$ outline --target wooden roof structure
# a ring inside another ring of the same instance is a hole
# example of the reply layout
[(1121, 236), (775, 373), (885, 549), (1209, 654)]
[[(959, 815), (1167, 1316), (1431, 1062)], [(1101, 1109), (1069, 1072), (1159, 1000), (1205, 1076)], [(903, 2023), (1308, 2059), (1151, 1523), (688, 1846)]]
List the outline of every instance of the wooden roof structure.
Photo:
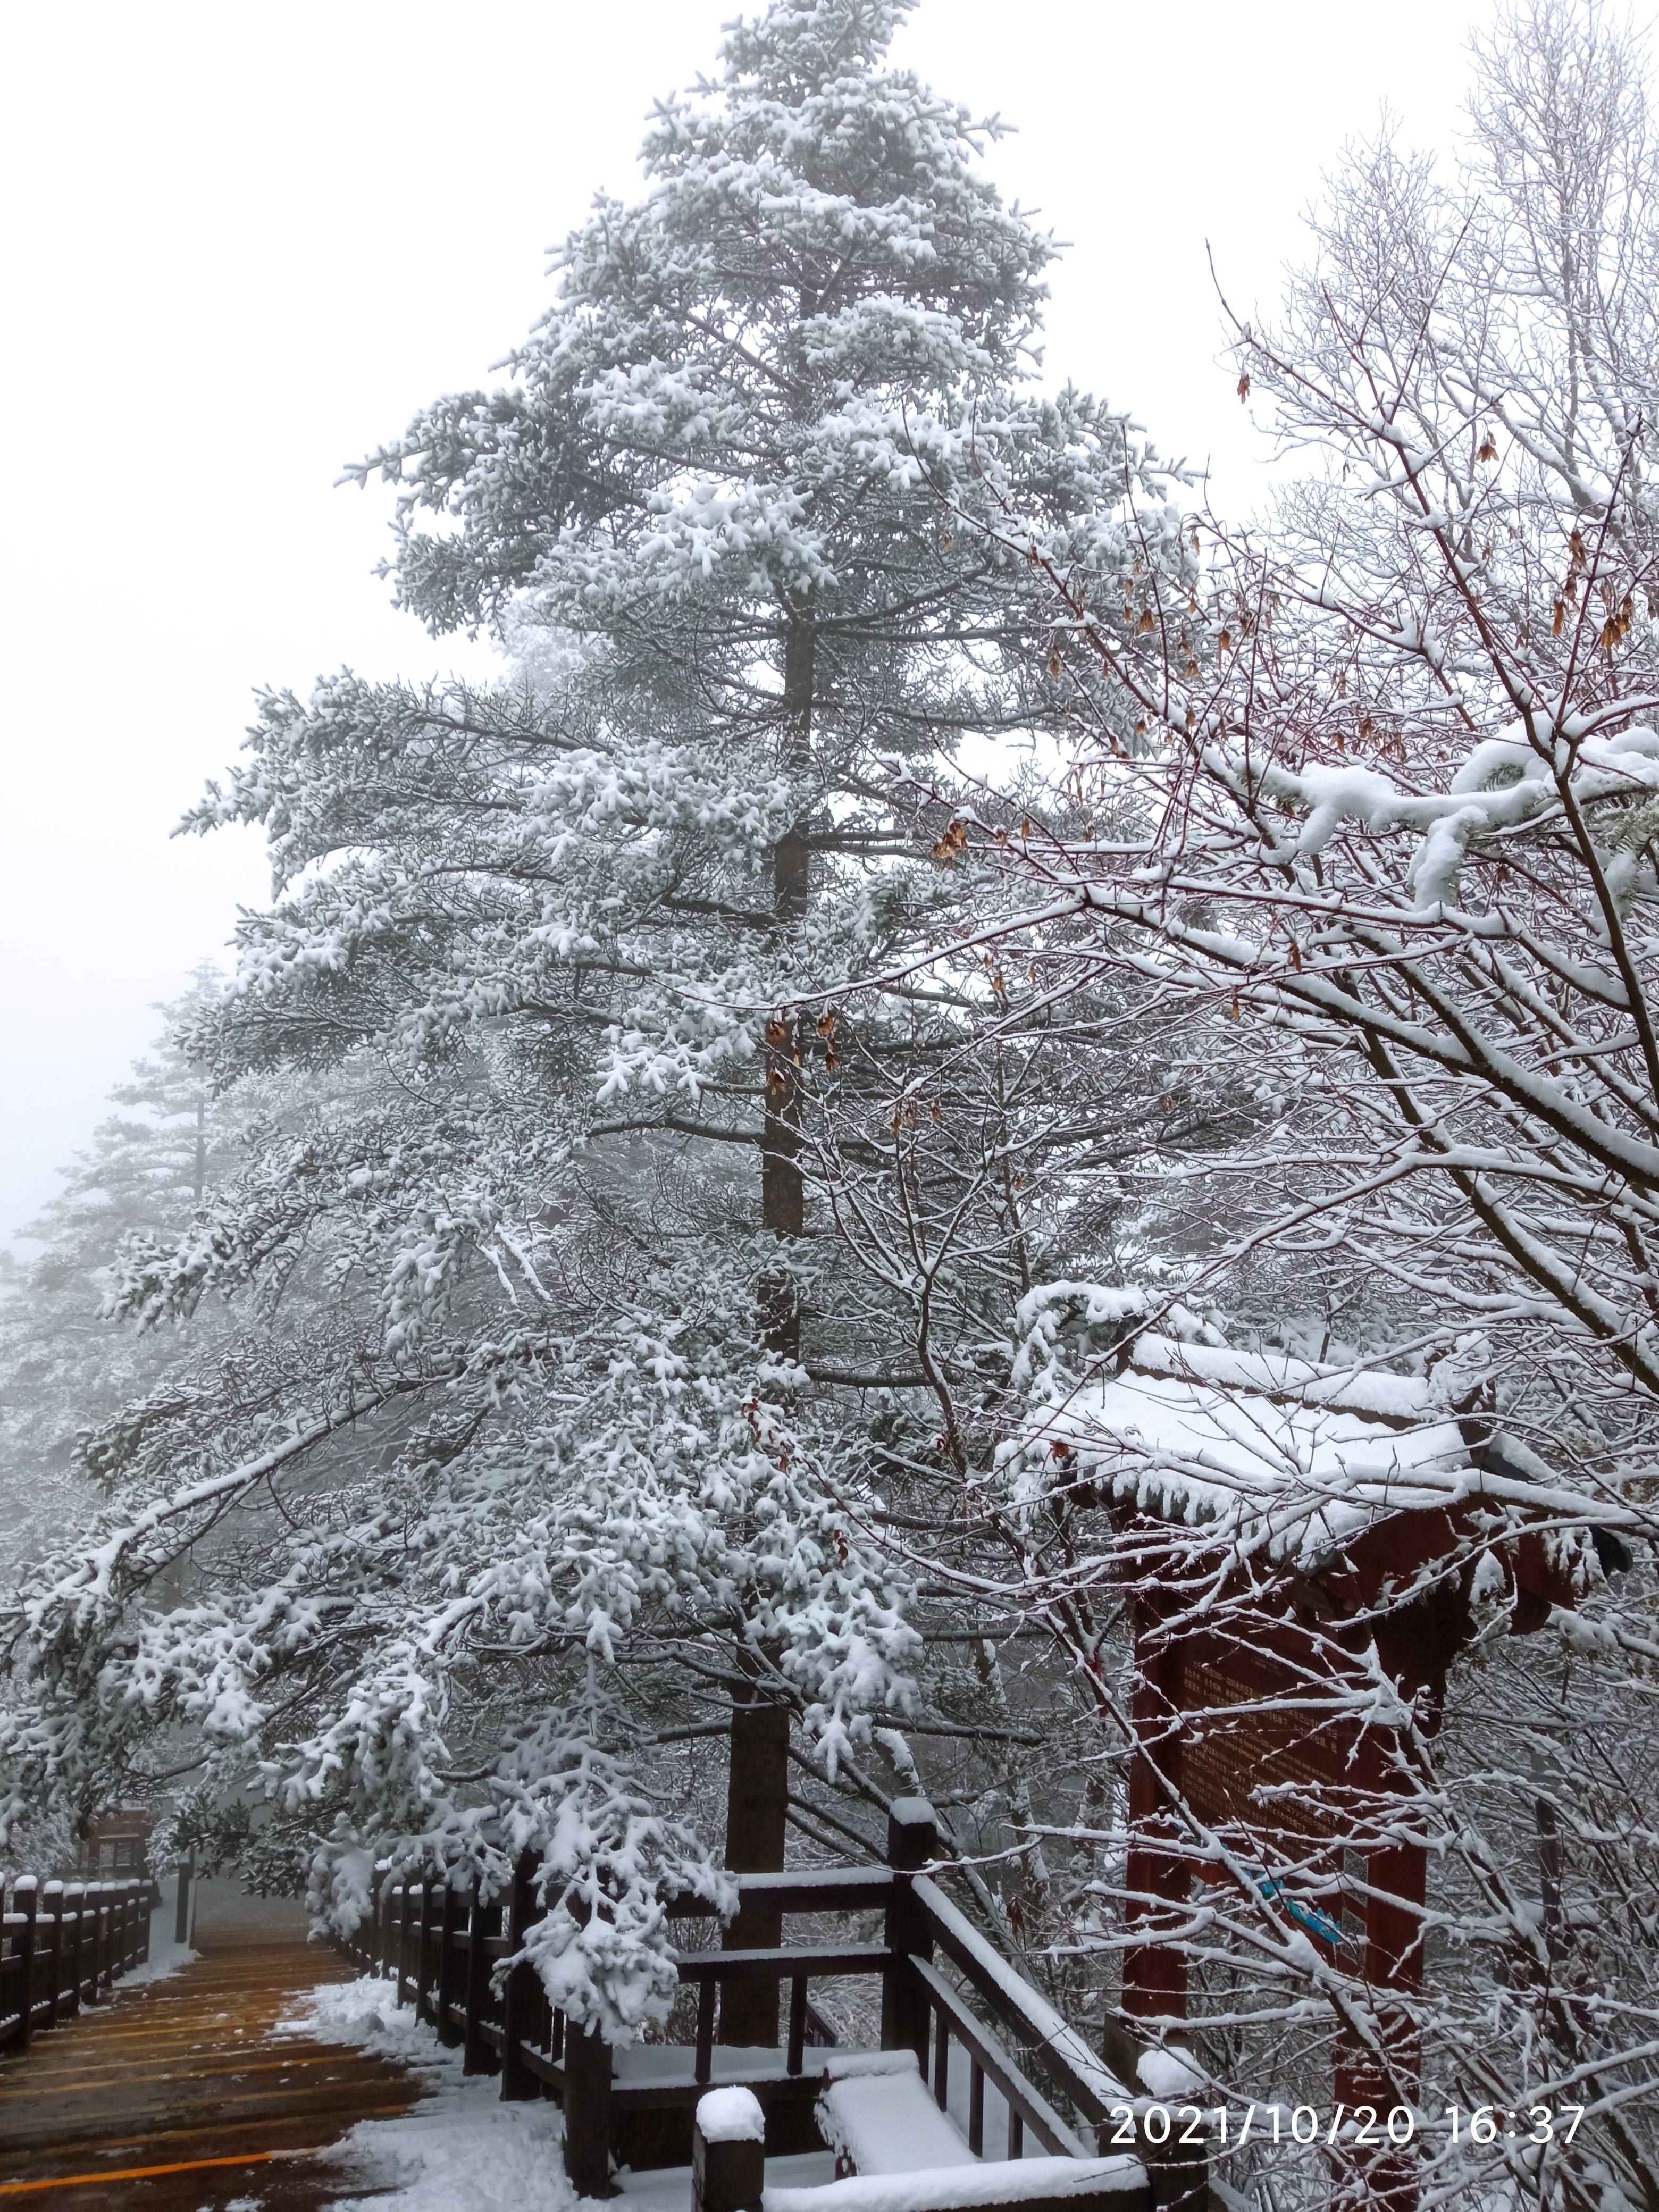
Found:
[[(1334, 2097), (1387, 2107), (1417, 2066), (1411, 2000), (1420, 1982), (1427, 1854), (1397, 1816), (1440, 1716), (1452, 1662), (1476, 1640), (1566, 1626), (1607, 1574), (1628, 1566), (1634, 1517), (1618, 1499), (1570, 1486), (1473, 1401), (1450, 1404), (1431, 1378), (1316, 1364), (1279, 1352), (1241, 1351), (1177, 1306), (1155, 1325), (1135, 1326), (1149, 1304), (1134, 1295), (1064, 1285), (1078, 1318), (1116, 1338), (1104, 1354), (1036, 1374), (1030, 1422), (1007, 1449), (1035, 1494), (1056, 1485), (1109, 1510), (1116, 1531), (1113, 1570), (1129, 1604), (1134, 1637), (1123, 2008), (1156, 2034), (1171, 2034), (1188, 2009), (1183, 1936), (1206, 1882), (1251, 1890), (1356, 1981), (1382, 2026), (1376, 2048), (1339, 2039)], [(1410, 2201), (1410, 2175), (1380, 2166), (1364, 2180), (1371, 2201)]]

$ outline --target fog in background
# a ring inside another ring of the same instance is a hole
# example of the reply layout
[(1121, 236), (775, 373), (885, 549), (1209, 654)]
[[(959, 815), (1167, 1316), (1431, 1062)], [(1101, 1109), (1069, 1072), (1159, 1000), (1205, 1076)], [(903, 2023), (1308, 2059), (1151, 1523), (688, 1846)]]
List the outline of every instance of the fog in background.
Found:
[[(432, 640), (393, 611), (372, 567), (384, 550), (387, 495), (332, 488), (339, 471), (441, 391), (482, 381), (548, 298), (544, 250), (577, 221), (596, 187), (631, 195), (642, 120), (653, 98), (709, 69), (731, 0), (635, 0), (626, 7), (507, 0), (474, 11), (418, 0), (45, 8), (14, 12), (4, 68), (4, 413), (10, 426), (0, 704), (5, 806), (0, 811), (0, 1236), (25, 1222), (100, 1115), (103, 1094), (156, 1030), (151, 1002), (174, 995), (267, 884), (254, 835), (169, 841), (178, 813), (235, 752), (256, 684), (296, 686), (343, 662), (373, 676), (494, 665), (483, 648)], [(1225, 368), (1206, 240), (1236, 306), (1271, 305), (1322, 168), (1389, 103), (1419, 143), (1449, 143), (1467, 72), (1463, 46), (1486, 9), (1399, 0), (1380, 39), (1373, 14), (1301, 0), (1191, 0), (1178, 10), (1071, 0), (927, 0), (896, 52), (944, 89), (1019, 126), (989, 157), (997, 179), (1073, 243), (1054, 276), (1048, 367), (1130, 408), (1168, 453), (1213, 461), (1218, 499), (1236, 510), (1260, 495), (1259, 449)]]

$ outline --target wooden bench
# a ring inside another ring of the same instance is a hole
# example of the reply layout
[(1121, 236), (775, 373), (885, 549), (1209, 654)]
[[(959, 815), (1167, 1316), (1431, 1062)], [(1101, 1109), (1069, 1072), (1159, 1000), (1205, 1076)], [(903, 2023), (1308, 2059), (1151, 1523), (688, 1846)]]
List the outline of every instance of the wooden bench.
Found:
[(849, 2077), (830, 2082), (817, 2100), (816, 2114), (824, 2146), (836, 2154), (837, 2177), (898, 2173), (981, 2163), (924, 2083), (913, 2051), (884, 2054), (898, 2063), (875, 2075)]
[[(829, 2081), (821, 2094), (816, 2113), (826, 2147), (836, 2153), (837, 2179), (809, 2187), (764, 2185), (763, 2117), (752, 2094), (738, 2087), (714, 2092), (699, 2107), (694, 2152), (693, 2212), (1152, 2212), (1152, 2193), (1146, 2169), (1136, 2158), (1053, 2156), (987, 2160), (976, 2156), (925, 2085), (911, 2053), (909, 2065)], [(704, 2140), (705, 2113), (716, 2124)]]
[(837, 2180), (817, 2188), (769, 2188), (765, 2192), (765, 2212), (969, 2212), (969, 2208), (1007, 2206), (1023, 2212), (1135, 2212), (1151, 2203), (1147, 2173), (1138, 2160), (1121, 2156), (1090, 2159), (1066, 2155), (986, 2160), (974, 2152), (925, 2083), (912, 2052), (890, 2054), (909, 2063), (873, 2075), (851, 2075), (827, 2085), (815, 2110), (825, 2145), (836, 2154)]

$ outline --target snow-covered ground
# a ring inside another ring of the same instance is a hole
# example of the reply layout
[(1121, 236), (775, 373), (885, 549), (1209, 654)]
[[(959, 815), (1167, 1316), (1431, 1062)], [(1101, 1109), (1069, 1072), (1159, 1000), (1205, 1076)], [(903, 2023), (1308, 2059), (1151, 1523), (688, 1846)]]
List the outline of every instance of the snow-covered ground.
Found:
[(332, 2155), (347, 2167), (350, 2182), (332, 2203), (343, 2212), (372, 2197), (374, 2212), (570, 2212), (576, 2203), (562, 2172), (560, 2112), (550, 2101), (502, 2103), (498, 2081), (489, 2076), (463, 2077), (461, 2051), (443, 2048), (409, 2008), (398, 2011), (393, 1980), (368, 1978), (348, 1984), (323, 1984), (303, 1998), (276, 2029), (368, 2050), (405, 2066), (426, 2093), (416, 2108), (404, 2118), (359, 2122)]
[[(563, 2175), (560, 2112), (547, 2100), (502, 2103), (495, 2077), (463, 2075), (461, 2051), (443, 2048), (410, 2008), (398, 2009), (394, 1980), (366, 1977), (349, 1983), (324, 1983), (303, 1996), (274, 2031), (362, 2048), (405, 2067), (424, 2093), (417, 2106), (404, 2118), (360, 2122), (331, 2154), (347, 2176), (330, 2212), (576, 2212), (580, 2204)], [(938, 2200), (944, 2182), (957, 2194), (988, 2199), (1006, 2188), (1005, 2173), (970, 2159), (964, 2140), (928, 2103), (927, 2117), (949, 2135), (943, 2172), (873, 2175), (840, 2188), (855, 2212), (910, 2212)], [(689, 2212), (690, 2170), (684, 2167), (621, 2175), (623, 2212)], [(768, 2201), (777, 2191), (780, 2212), (805, 2212), (791, 2197), (834, 2180), (834, 2153), (821, 2151), (767, 2160)], [(1031, 2170), (1060, 2193), (1085, 2181), (1067, 2160), (1046, 2160)], [(906, 2165), (916, 2145), (886, 2146), (884, 2157)], [(919, 2087), (913, 2058), (885, 2053), (886, 2060), (908, 2067), (909, 2084)], [(1121, 2159), (1103, 2162), (1113, 2170), (1130, 2165)], [(971, 2164), (975, 2176), (963, 2182), (963, 2168)], [(1091, 2166), (1087, 2179), (1097, 2185), (1101, 2175)]]
[[(276, 2030), (362, 2048), (404, 2065), (424, 2088), (422, 2101), (405, 2118), (360, 2122), (331, 2155), (347, 2166), (350, 2181), (331, 2203), (331, 2212), (573, 2212), (586, 2201), (574, 2197), (563, 2174), (560, 2112), (550, 2101), (502, 2103), (495, 2077), (462, 2075), (460, 2051), (442, 2048), (410, 2008), (398, 2009), (394, 1980), (367, 1978), (346, 1984), (324, 1983), (303, 1997)], [(688, 2212), (690, 2169), (676, 2168), (620, 2177), (625, 2212)], [(834, 2154), (818, 2152), (768, 2160), (768, 2184), (809, 2187), (833, 2179)]]
[(159, 1937), (155, 1930), (165, 1917), (159, 1912), (152, 1917), (152, 1930), (148, 1960), (116, 1979), (115, 1986), (123, 1991), (170, 1979), (201, 1955), (189, 1945)]

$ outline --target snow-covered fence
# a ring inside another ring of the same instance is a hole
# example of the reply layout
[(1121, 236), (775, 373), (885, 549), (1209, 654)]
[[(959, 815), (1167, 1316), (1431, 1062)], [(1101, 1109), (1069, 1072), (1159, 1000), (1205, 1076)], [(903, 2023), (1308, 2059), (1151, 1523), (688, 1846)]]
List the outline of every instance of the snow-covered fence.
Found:
[(82, 1885), (20, 1875), (12, 1886), (0, 1927), (0, 2051), (22, 2051), (37, 2032), (78, 2013), (82, 2004), (100, 2002), (117, 1978), (148, 1960), (149, 1940), (149, 1883), (135, 1880)]
[[(1091, 2131), (1134, 2095), (948, 1899), (939, 1880), (939, 1838), (931, 1807), (919, 1799), (899, 1801), (890, 1819), (887, 1864), (743, 1875), (738, 1884), (745, 1900), (767, 1902), (783, 1916), (883, 1913), (882, 1940), (681, 1951), (675, 1960), (681, 1984), (697, 1990), (696, 2037), (689, 2048), (653, 2044), (614, 2050), (595, 2032), (579, 2029), (550, 2004), (522, 1951), (538, 1915), (534, 1863), (526, 1857), (506, 1897), (465, 1896), (445, 1883), (381, 1882), (374, 1914), (348, 1947), (364, 1966), (396, 1979), (399, 2002), (411, 2002), (446, 2042), (464, 2047), (467, 2070), (500, 2072), (504, 2099), (552, 2094), (564, 2108), (566, 2172), (581, 2195), (605, 2196), (616, 2150), (649, 2132), (652, 2153), (630, 2163), (683, 2163), (690, 2156), (693, 2112), (710, 2089), (740, 2085), (759, 2099), (774, 2152), (816, 2140), (813, 2112), (826, 2083), (915, 2062), (941, 2112), (952, 2111), (953, 2048), (967, 2065), (963, 2149), (975, 2163), (987, 2155), (987, 2087), (1003, 2108), (991, 2161), (1019, 2161), (1030, 2142), (1057, 2160), (1089, 2159)], [(810, 1997), (813, 1979), (878, 1975), (882, 1984), (880, 2051), (828, 2050), (809, 2068), (807, 2048), (835, 2042)], [(789, 1984), (787, 2041), (776, 2051), (726, 2046), (714, 2041), (719, 1992), (754, 1981)], [(1159, 2203), (1203, 2193), (1205, 2172), (1187, 2167), (1176, 2190), (1156, 2188)], [(677, 1917), (714, 1917), (711, 1903), (678, 1899)], [(1120, 2178), (1111, 2191), (1115, 2207), (1128, 2203)]]

